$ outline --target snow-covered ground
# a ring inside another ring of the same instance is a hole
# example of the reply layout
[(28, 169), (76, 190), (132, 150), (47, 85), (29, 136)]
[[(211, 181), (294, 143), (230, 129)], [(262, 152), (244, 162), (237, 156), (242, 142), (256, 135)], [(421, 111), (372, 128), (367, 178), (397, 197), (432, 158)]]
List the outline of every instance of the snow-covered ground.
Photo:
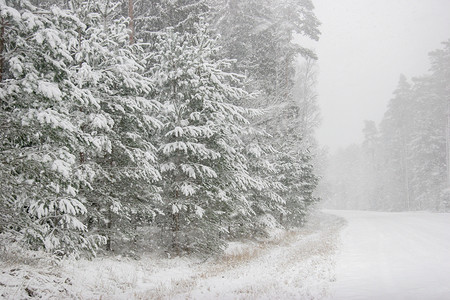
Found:
[(345, 223), (341, 218), (328, 214), (316, 213), (310, 219), (306, 226), (295, 231), (278, 231), (269, 239), (257, 242), (232, 243), (223, 256), (205, 262), (186, 258), (163, 259), (152, 256), (143, 257), (139, 260), (127, 258), (99, 258), (92, 260), (68, 260), (56, 265), (50, 264), (43, 256), (27, 259), (27, 253), (4, 252), (0, 265), (0, 298), (17, 299), (42, 297), (48, 299), (319, 299), (328, 296), (330, 282), (334, 280), (334, 256), (338, 243), (339, 231)]
[(91, 260), (67, 260), (55, 265), (42, 254), (25, 252), (10, 247), (1, 253), (0, 270), (0, 298), (13, 299), (39, 298), (54, 299), (343, 299), (450, 299), (450, 214), (416, 213), (390, 213), (351, 211), (327, 211), (327, 213), (316, 213), (304, 228), (294, 231), (277, 231), (272, 238), (260, 242), (231, 243), (225, 254), (221, 257), (204, 261), (187, 258), (162, 259), (155, 256), (145, 256), (138, 260), (118, 257), (102, 257)]
[(337, 256), (336, 281), (332, 287), (331, 299), (428, 299), (450, 299), (450, 214), (442, 214), (422, 212), (410, 213), (390, 213), (351, 211), (327, 211), (344, 218), (348, 221), (348, 226), (341, 232), (342, 244)]

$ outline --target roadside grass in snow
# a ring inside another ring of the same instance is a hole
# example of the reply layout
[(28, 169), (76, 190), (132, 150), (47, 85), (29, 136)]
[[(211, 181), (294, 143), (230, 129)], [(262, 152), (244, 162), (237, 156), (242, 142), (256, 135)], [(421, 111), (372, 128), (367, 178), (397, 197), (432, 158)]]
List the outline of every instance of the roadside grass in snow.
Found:
[(225, 251), (221, 256), (217, 258), (216, 262), (219, 263), (225, 264), (228, 266), (238, 265), (256, 258), (260, 256), (265, 250), (269, 249), (274, 246), (282, 245), (287, 245), (297, 238), (299, 234), (294, 230), (287, 230), (275, 229), (268, 238), (260, 239), (255, 241), (237, 242), (230, 242), (228, 247)]
[(43, 262), (46, 264), (56, 264), (57, 262), (54, 258), (43, 252), (39, 251), (33, 251), (27, 250), (22, 247), (16, 242), (3, 235), (0, 235), (0, 261), (6, 266), (27, 265), (32, 266), (36, 266)]
[(232, 242), (223, 254), (205, 262), (198, 259), (185, 257), (168, 259), (162, 259), (160, 255), (154, 254), (143, 255), (139, 260), (128, 257), (99, 257), (92, 260), (82, 259), (66, 259), (60, 262), (38, 252), (27, 252), (8, 246), (0, 250), (0, 298), (11, 299), (30, 299), (40, 297), (50, 299), (217, 299), (257, 299), (283, 298), (290, 299), (316, 299), (326, 296), (329, 282), (334, 280), (334, 255), (338, 240), (338, 233), (344, 222), (336, 217), (317, 212), (306, 225), (300, 229), (286, 230), (275, 229), (268, 238), (261, 238), (250, 241)]
[(232, 251), (228, 250), (222, 256), (218, 258), (217, 262), (225, 264), (228, 266), (233, 265), (240, 264), (247, 261), (260, 255), (262, 246), (255, 244), (251, 245), (247, 244), (234, 242), (233, 244)]

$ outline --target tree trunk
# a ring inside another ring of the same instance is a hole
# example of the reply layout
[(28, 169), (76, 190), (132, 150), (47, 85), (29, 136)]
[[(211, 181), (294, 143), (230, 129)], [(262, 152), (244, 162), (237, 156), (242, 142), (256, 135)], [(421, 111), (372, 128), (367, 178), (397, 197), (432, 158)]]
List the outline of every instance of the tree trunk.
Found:
[(130, 40), (130, 44), (133, 44), (134, 42), (135, 29), (134, 26), (134, 13), (133, 4), (133, 0), (128, 0), (128, 16), (130, 20), (129, 21), (130, 37), (129, 35)]
[(4, 53), (3, 55), (4, 47), (4, 43), (5, 25), (6, 25), (4, 20), (2, 17), (0, 20), (0, 82), (4, 81), (3, 80), (4, 64)]
[(179, 228), (180, 230), (179, 221), (179, 213), (173, 213), (172, 216), (172, 222), (173, 220), (172, 227), (172, 248), (174, 252), (175, 252), (177, 256), (180, 256), (180, 252), (179, 235)]
[(106, 250), (108, 251), (112, 251), (112, 219), (113, 215), (111, 209), (109, 209), (109, 214), (108, 218), (109, 218), (107, 226), (107, 235)]

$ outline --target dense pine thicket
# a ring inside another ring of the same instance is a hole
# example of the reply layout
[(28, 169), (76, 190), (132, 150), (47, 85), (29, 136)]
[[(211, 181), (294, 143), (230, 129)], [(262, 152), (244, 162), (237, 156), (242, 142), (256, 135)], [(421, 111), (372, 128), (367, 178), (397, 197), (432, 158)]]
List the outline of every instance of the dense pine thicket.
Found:
[[(294, 33), (318, 39), (318, 24), (310, 1), (224, 1), (214, 0), (152, 1), (52, 0), (46, 1), (0, 0), (0, 179), (0, 233), (4, 241), (20, 241), (29, 247), (63, 255), (85, 251), (95, 252), (100, 247), (110, 251), (137, 241), (139, 229), (147, 228), (154, 233), (146, 243), (178, 255), (185, 253), (213, 253), (221, 250), (228, 239), (263, 234), (272, 226), (294, 226), (303, 224), (309, 207), (318, 200), (313, 193), (318, 182), (311, 163), (312, 130), (317, 112), (314, 108), (313, 83), (309, 68), (315, 53), (291, 42)], [(296, 60), (300, 54), (308, 60), (308, 72), (295, 72)]]
[(430, 53), (431, 68), (429, 74), (408, 80), (404, 75), (400, 76), (399, 82), (382, 120), (379, 125), (372, 121), (367, 121), (363, 131), (365, 139), (362, 145), (355, 145), (338, 153), (331, 160), (331, 170), (328, 176), (329, 196), (333, 201), (333, 205), (341, 208), (350, 207), (365, 209), (392, 210), (434, 210), (445, 211), (450, 209), (448, 162), (449, 148), (448, 139), (449, 135), (450, 67), (450, 40), (443, 43), (443, 47)]

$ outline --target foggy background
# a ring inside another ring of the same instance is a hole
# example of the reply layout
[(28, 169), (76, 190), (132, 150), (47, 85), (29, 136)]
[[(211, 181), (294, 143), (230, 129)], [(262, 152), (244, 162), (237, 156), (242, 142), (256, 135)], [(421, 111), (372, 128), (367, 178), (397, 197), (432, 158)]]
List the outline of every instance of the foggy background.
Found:
[(450, 1), (442, 0), (401, 0), (391, 1), (387, 0), (371, 1), (347, 0), (314, 0), (316, 15), (322, 23), (320, 29), (322, 33), (319, 42), (314, 45), (319, 58), (318, 93), (322, 119), (322, 124), (317, 133), (319, 144), (328, 146), (332, 152), (339, 148), (362, 141), (363, 120), (380, 121), (395, 88), (400, 74), (404, 74), (408, 77), (421, 75), (429, 69), (427, 53), (440, 47), (442, 42), (450, 37)]

